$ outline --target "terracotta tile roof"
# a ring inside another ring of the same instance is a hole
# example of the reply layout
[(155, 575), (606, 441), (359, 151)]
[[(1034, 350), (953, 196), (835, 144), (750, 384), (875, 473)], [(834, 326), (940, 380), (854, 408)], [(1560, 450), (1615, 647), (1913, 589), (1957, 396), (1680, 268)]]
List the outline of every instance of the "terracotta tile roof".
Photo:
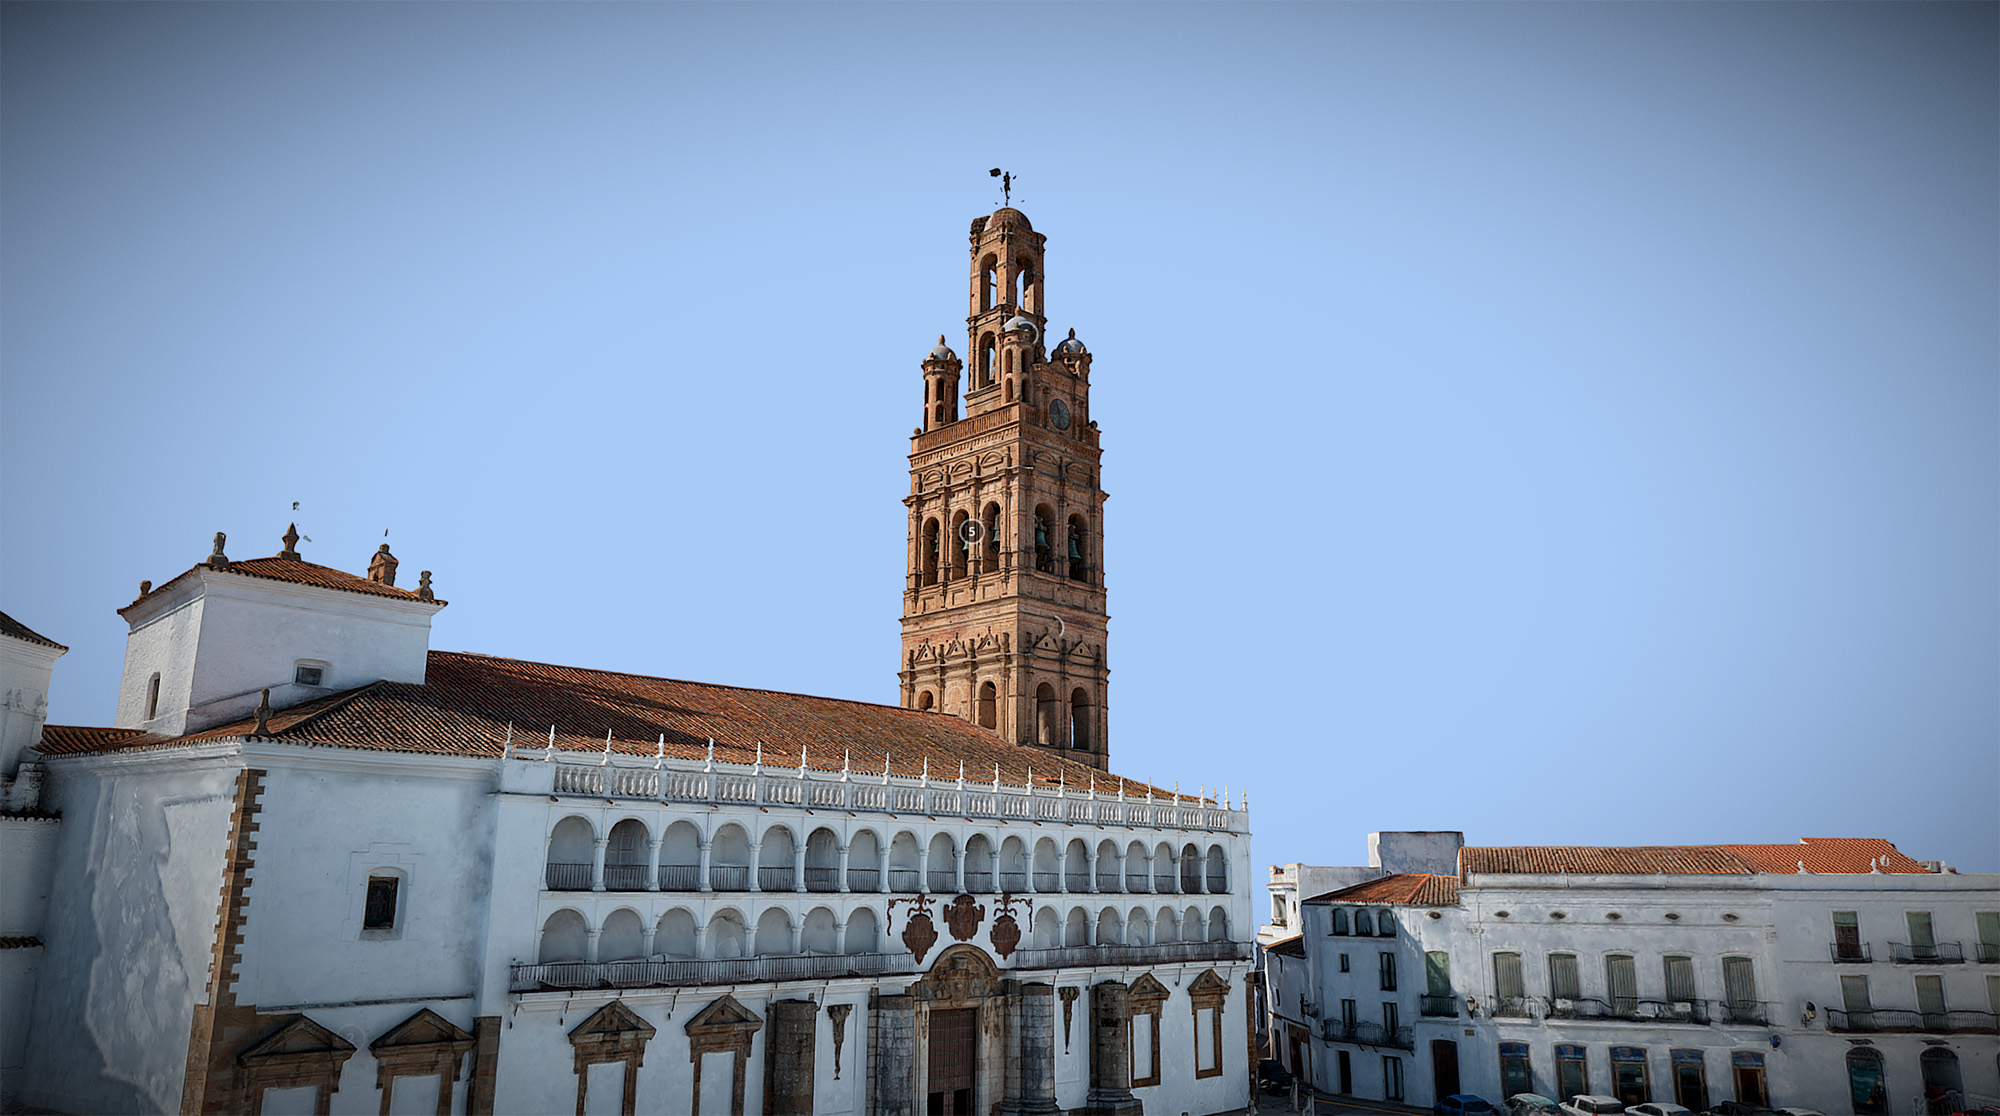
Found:
[(1461, 873), (1503, 874), (1680, 875), (1747, 875), (1751, 870), (1722, 846), (1588, 847), (1563, 846), (1545, 847), (1469, 847), (1462, 848), (1459, 863)]
[(43, 942), (37, 936), (0, 936), (0, 950), (39, 948), (43, 946)]
[(1296, 934), (1273, 943), (1265, 948), (1266, 953), (1275, 953), (1291, 957), (1304, 958), (1305, 954), (1302, 934)]
[(64, 651), (68, 648), (33, 631), (4, 612), (0, 612), (0, 634)]
[(1346, 902), (1382, 905), (1438, 906), (1453, 906), (1458, 904), (1459, 879), (1454, 876), (1430, 874), (1409, 873), (1391, 875), (1311, 897), (1307, 902)]
[[(431, 651), (424, 685), (378, 682), (278, 712), (268, 720), (271, 737), (370, 750), (499, 757), (511, 723), (517, 745), (533, 750), (546, 742), (553, 723), (557, 751), (601, 756), (608, 730), (614, 752), (653, 758), (663, 733), (668, 757), (703, 759), (712, 737), (718, 762), (753, 763), (761, 741), (763, 761), (773, 767), (797, 766), (803, 746), (809, 768), (880, 773), (886, 760), (893, 775), (917, 776), (927, 768), (934, 779), (957, 778), (962, 760), (967, 781), (991, 781), (997, 764), (1002, 780), (1018, 787), (1032, 769), (1037, 785), (1067, 784), (1143, 796), (1148, 786), (1091, 769), (1055, 751), (1012, 744), (952, 716), (869, 703), (578, 668), (472, 654)], [(193, 743), (248, 734), (255, 722), (249, 719), (178, 738), (163, 738), (130, 730), (46, 728), (43, 753), (69, 755)]]
[(1889, 840), (1878, 838), (1803, 838), (1798, 845), (1726, 845), (1722, 847), (1742, 861), (1754, 872), (1796, 874), (1802, 861), (1806, 872), (1820, 874), (1869, 874), (1876, 866), (1883, 873), (1928, 874), (1923, 865), (1902, 853)]
[[(414, 591), (383, 584), (339, 570), (313, 563), (276, 557), (233, 561), (219, 572), (203, 563), (193, 567), (119, 610), (121, 615), (148, 599), (202, 570), (226, 573), (412, 601), (422, 600)], [(449, 603), (441, 598), (426, 602), (440, 608)]]

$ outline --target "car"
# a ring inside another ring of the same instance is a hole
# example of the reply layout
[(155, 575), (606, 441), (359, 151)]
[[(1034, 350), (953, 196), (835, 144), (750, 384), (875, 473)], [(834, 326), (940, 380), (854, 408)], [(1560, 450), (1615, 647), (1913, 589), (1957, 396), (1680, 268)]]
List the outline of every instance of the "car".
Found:
[(1259, 1062), (1259, 1074), (1263, 1090), (1272, 1093), (1286, 1093), (1292, 1088), (1294, 1077), (1277, 1059), (1264, 1059)]
[(1454, 1094), (1441, 1099), (1433, 1107), (1433, 1116), (1475, 1116), (1475, 1114), (1494, 1114), (1499, 1111), (1495, 1106), (1475, 1095), (1465, 1094)]
[(1571, 1097), (1559, 1106), (1560, 1111), (1568, 1116), (1607, 1116), (1625, 1112), (1625, 1105), (1614, 1097), (1602, 1095), (1580, 1094)]
[(1629, 1107), (1626, 1112), (1640, 1116), (1694, 1116), (1692, 1110), (1676, 1104), (1661, 1102), (1650, 1102)]
[(1767, 1116), (1771, 1110), (1743, 1102), (1735, 1101), (1725, 1101), (1715, 1105), (1708, 1110), (1705, 1116)]
[(1560, 1106), (1553, 1099), (1532, 1093), (1517, 1093), (1507, 1098), (1509, 1116), (1552, 1116), (1561, 1112)]
[(1799, 1107), (1787, 1107), (1774, 1110), (1776, 1116), (1826, 1116), (1821, 1112), (1814, 1109)]

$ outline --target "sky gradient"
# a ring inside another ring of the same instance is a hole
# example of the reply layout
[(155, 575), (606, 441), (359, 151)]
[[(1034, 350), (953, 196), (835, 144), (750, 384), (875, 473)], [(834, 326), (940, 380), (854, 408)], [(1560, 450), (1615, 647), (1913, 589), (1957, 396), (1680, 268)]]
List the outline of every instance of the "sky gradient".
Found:
[(941, 332), (963, 352), (967, 222), (999, 204), (988, 166), (1018, 173), (1017, 202), (1046, 236), (1050, 324), (1094, 351), (1092, 414), (1104, 430), (1112, 767), (1133, 778), (1250, 792), (1258, 862), (1360, 863), (1370, 829), (1462, 829), (1472, 844), (1666, 844), (1881, 835), (1915, 857), (2000, 872), (2000, 125), (1994, 4), (579, 5), (6, 4), (0, 23), (0, 608), (73, 649), (56, 667), (54, 722), (109, 723), (123, 651), (118, 606), (202, 559), (221, 529), (235, 558), (272, 554), (296, 517), (306, 559), (360, 572), (382, 535), (447, 598), (433, 647), (893, 703), (909, 442), (921, 405), (920, 359)]

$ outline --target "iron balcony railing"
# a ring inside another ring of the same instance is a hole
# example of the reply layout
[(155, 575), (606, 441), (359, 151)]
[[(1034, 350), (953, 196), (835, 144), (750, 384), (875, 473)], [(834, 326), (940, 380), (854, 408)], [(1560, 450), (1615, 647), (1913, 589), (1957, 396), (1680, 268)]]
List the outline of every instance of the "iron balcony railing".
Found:
[[(1541, 1001), (1533, 997), (1521, 996), (1517, 997), (1497, 997), (1490, 1002), (1489, 1015), (1501, 1018), (1533, 1018), (1544, 1013), (1538, 1009)], [(1556, 1001), (1561, 1004), (1566, 1001)]]
[(995, 873), (988, 871), (979, 871), (967, 870), (964, 876), (964, 887), (967, 892), (981, 894), (992, 893)]
[(549, 863), (546, 867), (546, 889), (552, 890), (572, 891), (576, 890), (587, 891), (592, 889), (593, 865), (586, 863)]
[(1042, 871), (1038, 870), (1033, 873), (1034, 888), (1037, 893), (1055, 893), (1059, 887), (1060, 873), (1053, 871)]
[(1718, 1010), (1717, 1021), (1726, 1023), (1763, 1026), (1768, 1025), (1773, 1015), (1770, 1004), (1765, 1002), (1749, 1001), (1718, 1001), (1715, 1006)]
[(920, 872), (915, 869), (901, 869), (891, 868), (888, 872), (889, 890), (894, 893), (919, 893)]
[(765, 891), (793, 891), (795, 878), (793, 866), (786, 865), (773, 867), (758, 867), (757, 874), (759, 889)]
[(612, 891), (647, 891), (647, 878), (651, 873), (647, 864), (606, 864), (604, 871), (605, 889)]
[(1008, 892), (1025, 892), (1028, 886), (1028, 874), (1024, 871), (1004, 871), (999, 874), (999, 885), (1002, 890)]
[(1021, 969), (1041, 969), (1089, 966), (1148, 965), (1189, 962), (1240, 960), (1249, 958), (1249, 944), (1214, 940), (1210, 942), (1164, 942), (1147, 945), (1104, 944), (1016, 950), (1013, 956), (1013, 967)]
[(1119, 891), (1121, 886), (1121, 877), (1115, 870), (1111, 872), (1098, 872), (1095, 877), (1097, 891), (1103, 893), (1114, 893)]
[(1992, 942), (1982, 941), (1977, 944), (1976, 958), (1979, 963), (2000, 963), (2000, 942)]
[(874, 868), (850, 868), (847, 873), (848, 888), (854, 892), (873, 893), (879, 891), (881, 870)]
[(1070, 893), (1088, 893), (1090, 889), (1090, 875), (1085, 872), (1064, 872), (1064, 885)]
[(1833, 962), (1850, 963), (1864, 963), (1872, 961), (1872, 949), (1869, 942), (1842, 942), (1836, 941), (1829, 943), (1830, 956)]
[(1892, 961), (1897, 964), (1950, 964), (1963, 963), (1965, 959), (1961, 944), (1957, 942), (1920, 943), (1916, 944), (1890, 942)]
[(810, 866), (804, 868), (805, 885), (808, 891), (826, 893), (839, 891), (838, 869), (834, 867)]
[(1369, 1022), (1348, 1023), (1337, 1019), (1322, 1020), (1324, 1041), (1358, 1045), (1409, 1050), (1414, 1048), (1413, 1028), (1406, 1026), (1390, 1029), (1379, 1023)]
[(1458, 1013), (1457, 998), (1454, 994), (1422, 994), (1420, 998), (1420, 1015), (1428, 1017), (1456, 1017)]
[(511, 965), (512, 992), (589, 989), (662, 987), (819, 979), (916, 971), (913, 959), (908, 953), (780, 956), (706, 960), (630, 960), (599, 962), (557, 962)]
[(1226, 877), (1210, 875), (1205, 878), (1206, 884), (1206, 893), (1219, 895), (1228, 893)]
[(1829, 1009), (1827, 1013), (1827, 1029), (1838, 1032), (1973, 1033), (2000, 1033), (2000, 1017), (1991, 1012), (1968, 1010), (1925, 1012), (1897, 1009), (1872, 1009), (1856, 1011)]
[(956, 873), (950, 869), (930, 869), (927, 874), (929, 890), (934, 893), (954, 893), (958, 890)]
[(710, 885), (713, 890), (722, 891), (737, 891), (748, 890), (750, 878), (750, 870), (748, 866), (713, 865), (710, 869)]
[(661, 865), (659, 871), (659, 888), (664, 891), (698, 891), (700, 887), (700, 870), (698, 865)]

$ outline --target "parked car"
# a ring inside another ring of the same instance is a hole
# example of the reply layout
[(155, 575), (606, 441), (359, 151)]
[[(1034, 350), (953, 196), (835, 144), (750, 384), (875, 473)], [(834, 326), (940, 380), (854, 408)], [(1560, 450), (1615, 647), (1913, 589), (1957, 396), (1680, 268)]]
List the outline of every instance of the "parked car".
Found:
[(1774, 1110), (1775, 1116), (1825, 1116), (1825, 1114), (1813, 1109), (1800, 1107), (1787, 1107)]
[(1625, 1105), (1615, 1098), (1603, 1095), (1582, 1094), (1573, 1096), (1559, 1106), (1560, 1111), (1568, 1116), (1606, 1116), (1625, 1112)]
[(1768, 1116), (1772, 1110), (1739, 1101), (1726, 1101), (1713, 1105), (1704, 1116)]
[(1562, 1111), (1556, 1100), (1532, 1093), (1517, 1093), (1507, 1098), (1509, 1116), (1554, 1116)]
[(1626, 1112), (1640, 1116), (1694, 1116), (1692, 1110), (1676, 1104), (1661, 1102), (1650, 1102), (1629, 1107)]
[(1263, 1090), (1267, 1092), (1280, 1094), (1289, 1092), (1293, 1084), (1294, 1077), (1277, 1059), (1264, 1059), (1259, 1062), (1259, 1074)]
[(1494, 1114), (1499, 1111), (1495, 1106), (1475, 1095), (1465, 1094), (1454, 1094), (1439, 1100), (1433, 1107), (1433, 1116), (1480, 1116), (1480, 1114)]

